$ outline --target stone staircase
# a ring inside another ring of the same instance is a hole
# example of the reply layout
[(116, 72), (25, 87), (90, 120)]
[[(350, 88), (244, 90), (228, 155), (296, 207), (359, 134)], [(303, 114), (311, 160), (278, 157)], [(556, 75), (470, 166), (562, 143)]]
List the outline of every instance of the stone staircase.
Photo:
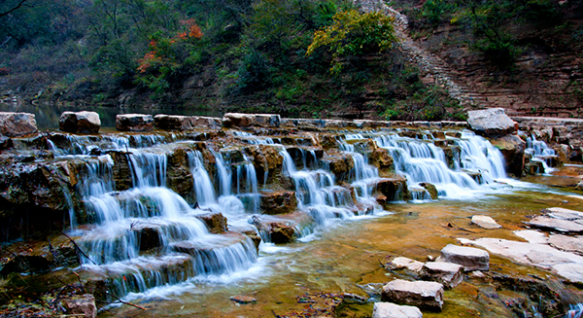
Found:
[[(395, 32), (400, 41), (399, 46), (408, 56), (410, 61), (420, 69), (422, 81), (426, 83), (433, 83), (442, 87), (467, 110), (485, 108), (493, 106), (486, 95), (479, 92), (475, 89), (465, 84), (468, 81), (439, 57), (419, 46), (408, 34), (407, 30), (408, 20), (406, 16), (390, 7), (382, 0), (354, 0), (357, 5), (365, 12), (381, 11), (395, 19)], [(494, 105), (506, 109), (508, 113), (512, 114), (511, 103), (504, 105)], [(508, 100), (517, 100), (519, 96), (508, 96)]]

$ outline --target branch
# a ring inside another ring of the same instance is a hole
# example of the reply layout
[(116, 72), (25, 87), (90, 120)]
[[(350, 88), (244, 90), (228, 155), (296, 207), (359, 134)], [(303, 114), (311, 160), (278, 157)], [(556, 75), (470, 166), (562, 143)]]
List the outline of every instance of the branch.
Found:
[(17, 10), (21, 7), (24, 6), (29, 6), (24, 3), (29, 0), (20, 0), (20, 1), (16, 6), (9, 10), (4, 12), (0, 12), (0, 17), (6, 16), (7, 15)]
[(68, 238), (73, 244), (78, 252), (79, 252), (86, 258), (96, 265), (98, 265), (98, 264), (85, 254), (82, 250), (73, 239), (63, 232), (61, 232), (64, 236)]

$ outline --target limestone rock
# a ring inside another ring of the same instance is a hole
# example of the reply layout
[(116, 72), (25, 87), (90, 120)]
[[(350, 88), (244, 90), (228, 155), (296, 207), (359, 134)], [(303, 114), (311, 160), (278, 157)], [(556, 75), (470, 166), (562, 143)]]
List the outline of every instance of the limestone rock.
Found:
[(375, 187), (376, 192), (383, 195), (387, 198), (387, 201), (391, 201), (404, 200), (409, 197), (409, 193), (406, 182), (406, 179), (402, 178), (384, 178), (377, 181)]
[(568, 220), (572, 221), (580, 219), (583, 219), (583, 212), (578, 211), (564, 208), (556, 207), (550, 207), (552, 208), (547, 208), (542, 210), (541, 212), (546, 215), (550, 217), (564, 220)]
[(36, 122), (34, 114), (27, 113), (5, 112), (0, 112), (0, 134), (5, 136), (12, 137), (20, 137), (32, 134), (38, 131)]
[(133, 228), (133, 230), (137, 232), (137, 235), (139, 243), (139, 247), (140, 251), (146, 251), (151, 249), (158, 248), (162, 246), (162, 242), (160, 238), (159, 228), (145, 227), (141, 228)]
[(139, 132), (148, 131), (152, 131), (154, 127), (154, 120), (152, 115), (137, 114), (118, 114), (116, 117), (116, 129), (119, 131), (132, 131)]
[(225, 128), (231, 128), (236, 127), (240, 128), (251, 127), (255, 127), (278, 128), (281, 123), (281, 119), (280, 115), (272, 114), (252, 114), (232, 113), (228, 113), (223, 116), (222, 123)]
[(475, 240), (463, 239), (458, 240), (463, 244), (470, 244), (482, 247), (493, 253), (510, 259), (518, 263), (536, 267), (551, 271), (574, 282), (583, 282), (583, 257), (575, 254), (557, 250), (549, 245), (543, 244), (522, 242), (493, 238), (483, 238)]
[(90, 294), (85, 294), (81, 296), (73, 296), (70, 298), (62, 299), (61, 303), (63, 307), (69, 315), (75, 315), (76, 317), (93, 318), (97, 317), (97, 310), (94, 296)]
[(460, 246), (449, 244), (441, 250), (440, 258), (438, 258), (438, 261), (447, 262), (458, 264), (463, 266), (465, 271), (484, 270), (489, 270), (489, 256), (488, 252), (480, 249), (469, 247)]
[(154, 117), (154, 123), (155, 127), (162, 130), (177, 131), (184, 131), (198, 129), (218, 129), (221, 127), (219, 118), (206, 117), (202, 116), (192, 116), (170, 115), (160, 114), (155, 116)]
[(98, 133), (101, 125), (101, 122), (99, 116), (96, 112), (85, 111), (77, 112), (67, 112), (62, 112), (59, 122), (59, 126), (61, 131), (73, 133), (87, 133), (94, 134)]
[(438, 191), (434, 184), (424, 182), (419, 184), (421, 186), (430, 194), (432, 200), (434, 200), (438, 199)]
[(424, 264), (421, 273), (421, 277), (426, 280), (430, 280), (438, 282), (444, 285), (445, 287), (450, 289), (455, 287), (462, 282), (463, 278), (463, 266), (456, 264), (452, 263), (440, 262), (429, 262)]
[(313, 218), (305, 213), (297, 212), (291, 214), (274, 216), (266, 215), (256, 215), (251, 218), (249, 222), (257, 227), (263, 238), (268, 237), (274, 244), (283, 244), (292, 242), (296, 240), (303, 228), (312, 226), (314, 221)]
[(375, 318), (422, 318), (423, 316), (421, 312), (417, 307), (411, 306), (399, 305), (387, 302), (378, 302), (374, 304), (372, 317)]
[(549, 235), (548, 243), (557, 248), (564, 251), (576, 253), (583, 256), (583, 236), (578, 236), (572, 237), (574, 236), (558, 235)]
[(397, 270), (405, 268), (410, 271), (412, 272), (419, 273), (423, 267), (424, 264), (422, 262), (416, 261), (412, 259), (404, 257), (396, 257), (386, 264), (386, 267), (393, 270)]
[(522, 173), (525, 168), (525, 156), (526, 142), (518, 136), (514, 135), (508, 135), (500, 138), (495, 139), (491, 140), (493, 146), (499, 149), (504, 157), (505, 168), (508, 172), (513, 174), (518, 177), (522, 176)]
[(219, 234), (224, 233), (228, 231), (227, 218), (222, 215), (221, 213), (217, 212), (212, 212), (208, 213), (200, 214), (195, 215), (196, 218), (204, 222), (211, 233), (215, 234)]
[(294, 191), (279, 191), (275, 192), (262, 192), (260, 200), (260, 206), (264, 214), (274, 215), (277, 214), (288, 214), (294, 212), (297, 207), (297, 199)]
[(397, 279), (386, 284), (383, 288), (381, 299), (385, 301), (393, 302), (399, 304), (411, 305), (430, 310), (440, 311), (443, 304), (443, 298), (444, 292), (443, 285), (435, 282), (420, 281), (410, 282), (405, 280)]
[(495, 220), (490, 217), (481, 215), (475, 215), (471, 217), (471, 222), (476, 225), (483, 228), (488, 229), (494, 229), (501, 228), (501, 227)]
[(517, 130), (517, 123), (508, 117), (505, 113), (504, 109), (500, 108), (491, 108), (489, 109), (473, 111), (468, 111), (468, 122), (472, 129), (479, 134), (481, 134), (490, 137), (494, 137), (512, 134)]
[(379, 176), (388, 176), (394, 169), (394, 163), (393, 159), (390, 155), (388, 149), (382, 148), (378, 148), (373, 151), (370, 155), (370, 164), (377, 167), (379, 171)]
[(553, 218), (545, 216), (538, 216), (525, 223), (535, 227), (548, 229), (568, 233), (583, 233), (583, 224), (578, 223), (574, 221)]

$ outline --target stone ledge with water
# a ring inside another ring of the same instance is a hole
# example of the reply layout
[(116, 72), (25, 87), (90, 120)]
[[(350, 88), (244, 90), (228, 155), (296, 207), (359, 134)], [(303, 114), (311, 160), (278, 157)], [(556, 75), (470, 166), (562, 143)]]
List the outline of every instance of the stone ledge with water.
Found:
[[(216, 276), (235, 276), (252, 271), (271, 255), (289, 251), (282, 244), (300, 244), (320, 239), (331, 229), (354, 221), (390, 215), (395, 207), (409, 203), (434, 203), (440, 200), (467, 201), (502, 192), (512, 180), (507, 179), (505, 156), (485, 138), (455, 126), (441, 130), (429, 124), (389, 126), (365, 122), (347, 125), (340, 122), (262, 119), (262, 127), (253, 127), (248, 118), (231, 116), (227, 122), (235, 127), (175, 132), (157, 131), (149, 133), (104, 133), (97, 135), (79, 135), (63, 133), (44, 133), (25, 138), (12, 138), (13, 146), (3, 149), (0, 157), (4, 165), (0, 170), (2, 186), (2, 239), (7, 243), (34, 239), (48, 242), (50, 252), (16, 258), (3, 256), (2, 276), (14, 274), (60, 272), (69, 266), (84, 279), (108, 291), (106, 301), (142, 294), (168, 286), (178, 286)], [(547, 155), (545, 148), (532, 140), (526, 151), (534, 156)], [(288, 131), (278, 126), (305, 127), (310, 131)], [(75, 256), (61, 231), (77, 246)], [(63, 254), (57, 258), (52, 251)]]

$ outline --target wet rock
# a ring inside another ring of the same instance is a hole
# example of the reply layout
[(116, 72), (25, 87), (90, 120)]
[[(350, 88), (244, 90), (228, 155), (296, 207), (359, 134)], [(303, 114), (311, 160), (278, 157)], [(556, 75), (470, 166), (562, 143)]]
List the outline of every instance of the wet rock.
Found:
[(154, 120), (152, 115), (137, 114), (118, 114), (116, 117), (116, 129), (119, 131), (128, 131), (137, 132), (152, 131), (154, 127)]
[(150, 227), (143, 227), (141, 228), (133, 229), (136, 233), (138, 239), (140, 251), (145, 251), (162, 247), (162, 241), (160, 237), (159, 229)]
[(375, 187), (375, 191), (377, 194), (381, 194), (385, 196), (389, 202), (391, 201), (404, 200), (408, 198), (409, 194), (405, 178), (384, 178), (377, 181)]
[(272, 146), (264, 145), (259, 145), (255, 146), (249, 147), (245, 149), (249, 156), (253, 158), (253, 163), (258, 176), (264, 176), (267, 174), (268, 178), (266, 181), (265, 178), (259, 177), (258, 181), (262, 183), (276, 184), (276, 187), (282, 184), (284, 178), (281, 174), (283, 162), (283, 157), (280, 153), (280, 149)]
[(412, 306), (399, 305), (387, 302), (378, 302), (374, 304), (372, 317), (375, 318), (422, 318), (422, 314), (420, 310), (416, 307)]
[(463, 278), (463, 266), (456, 264), (452, 263), (440, 262), (429, 262), (424, 264), (420, 275), (422, 279), (427, 280), (435, 281), (443, 284), (445, 288), (451, 289), (455, 287), (462, 282)]
[(302, 212), (296, 212), (291, 214), (285, 215), (271, 216), (267, 215), (253, 216), (249, 222), (256, 226), (260, 232), (262, 237), (266, 237), (270, 239), (271, 242), (278, 244), (283, 244), (295, 241), (301, 234), (301, 232), (304, 228), (312, 226), (314, 221), (312, 217)]
[(241, 304), (245, 304), (254, 303), (257, 301), (256, 298), (249, 296), (237, 295), (239, 296), (234, 296), (230, 297), (230, 300), (234, 301)]
[(317, 167), (317, 161), (322, 158), (324, 154), (323, 150), (319, 149), (312, 148), (290, 147), (286, 147), (287, 152), (291, 156), (294, 161), (294, 163), (298, 169), (313, 167)]
[(168, 155), (167, 184), (168, 187), (183, 197), (188, 197), (192, 194), (194, 186), (194, 178), (189, 166), (188, 155), (193, 150), (182, 147), (177, 147), (172, 153)]
[(420, 318), (423, 316), (420, 310), (416, 306), (399, 305), (389, 302), (375, 302), (373, 309), (372, 317), (375, 318)]
[(237, 128), (256, 127), (278, 128), (281, 123), (281, 118), (279, 115), (271, 114), (252, 114), (232, 113), (228, 113), (224, 115), (222, 121), (223, 127), (228, 128), (239, 127)]
[(13, 144), (12, 139), (2, 135), (0, 135), (0, 150), (3, 150), (8, 149), (13, 147)]
[(121, 151), (111, 151), (107, 153), (111, 156), (111, 157), (114, 162), (112, 169), (113, 177), (115, 184), (115, 189), (118, 191), (124, 191), (129, 189), (133, 186), (133, 182), (132, 171), (130, 165), (129, 157), (129, 153)]
[(545, 216), (538, 216), (525, 223), (529, 225), (540, 228), (558, 231), (568, 233), (583, 233), (583, 224), (577, 223), (577, 221), (573, 221), (553, 218)]
[(430, 183), (424, 183), (426, 182), (418, 184), (421, 186), (430, 194), (432, 200), (434, 200), (438, 199), (438, 191), (434, 185)]
[(85, 294), (80, 296), (74, 296), (61, 300), (61, 305), (66, 311), (67, 315), (74, 315), (75, 317), (94, 318), (97, 316), (97, 310), (94, 296), (90, 294)]
[(319, 134), (320, 144), (323, 148), (323, 149), (327, 151), (338, 147), (338, 139), (336, 135), (324, 134)]
[(385, 266), (389, 269), (393, 270), (406, 269), (414, 273), (420, 273), (424, 265), (423, 263), (409, 258), (403, 257), (396, 257), (386, 264)]
[(545, 171), (543, 163), (540, 161), (533, 161), (526, 163), (524, 167), (524, 173), (527, 175), (535, 175), (543, 173)]
[(241, 234), (243, 234), (250, 238), (253, 242), (256, 248), (256, 250), (259, 250), (259, 246), (261, 242), (261, 237), (254, 231), (245, 231)]
[(578, 211), (564, 208), (557, 207), (553, 207), (551, 208), (546, 208), (541, 211), (544, 214), (548, 216), (553, 218), (572, 221), (579, 220), (583, 220), (583, 212)]
[(495, 137), (507, 135), (516, 132), (518, 124), (507, 116), (503, 108), (489, 108), (491, 109), (472, 111), (468, 111), (468, 123), (476, 133), (489, 137)]
[(63, 236), (53, 237), (51, 241), (29, 242), (20, 242), (6, 246), (0, 251), (0, 275), (5, 276), (13, 272), (20, 273), (39, 273), (46, 272), (57, 267), (79, 266), (79, 261), (77, 252), (74, 246), (68, 239)]
[(482, 247), (493, 253), (510, 259), (518, 263), (536, 267), (551, 271), (573, 282), (583, 282), (583, 257), (571, 253), (560, 251), (548, 245), (544, 244), (521, 242), (502, 239), (487, 238), (483, 238), (475, 240), (463, 239), (458, 240), (463, 244), (469, 244)]
[(354, 161), (350, 155), (343, 153), (335, 152), (330, 154), (326, 157), (322, 159), (323, 162), (329, 165), (329, 169), (335, 176), (337, 182), (348, 181), (348, 174), (350, 170), (354, 168)]
[(228, 231), (227, 218), (222, 215), (221, 213), (217, 212), (212, 212), (208, 213), (200, 214), (195, 215), (196, 218), (204, 222), (211, 233), (215, 234), (219, 234), (224, 233)]
[(522, 176), (522, 173), (525, 168), (525, 157), (526, 142), (518, 136), (514, 135), (508, 135), (503, 137), (496, 139), (491, 140), (492, 145), (499, 149), (503, 153), (506, 171), (518, 177)]
[(287, 214), (291, 213), (295, 211), (297, 207), (297, 199), (294, 191), (278, 191), (276, 192), (262, 192), (260, 199), (260, 207), (263, 213), (271, 215), (283, 214)]
[(34, 114), (27, 113), (5, 112), (0, 112), (0, 134), (5, 136), (12, 137), (20, 137), (33, 134), (37, 132), (38, 130)]
[(535, 230), (518, 230), (520, 231), (515, 231), (513, 232), (515, 235), (524, 239), (531, 243), (546, 244), (548, 244), (548, 239), (545, 234), (545, 233)]
[(101, 125), (101, 122), (99, 116), (96, 112), (83, 111), (81, 112), (63, 112), (60, 117), (59, 122), (59, 127), (61, 131), (73, 133), (87, 133), (94, 134), (98, 133)]
[(388, 149), (383, 148), (379, 148), (375, 150), (370, 154), (370, 164), (378, 168), (379, 172), (379, 176), (384, 177), (389, 176), (394, 170), (394, 162), (392, 156), (390, 156)]
[(463, 266), (465, 271), (484, 270), (489, 270), (489, 260), (490, 258), (488, 252), (480, 249), (469, 247), (460, 246), (449, 244), (441, 250), (441, 254), (437, 261), (455, 263)]
[(382, 292), (381, 299), (385, 301), (394, 302), (394, 303), (415, 306), (425, 309), (436, 311), (440, 311), (443, 304), (443, 298), (444, 292), (443, 285), (435, 282), (420, 281), (410, 282), (405, 280), (397, 279), (385, 285)]
[(494, 229), (501, 228), (501, 227), (495, 220), (490, 217), (481, 215), (475, 215), (471, 217), (471, 222), (476, 225), (482, 228), (489, 229)]

